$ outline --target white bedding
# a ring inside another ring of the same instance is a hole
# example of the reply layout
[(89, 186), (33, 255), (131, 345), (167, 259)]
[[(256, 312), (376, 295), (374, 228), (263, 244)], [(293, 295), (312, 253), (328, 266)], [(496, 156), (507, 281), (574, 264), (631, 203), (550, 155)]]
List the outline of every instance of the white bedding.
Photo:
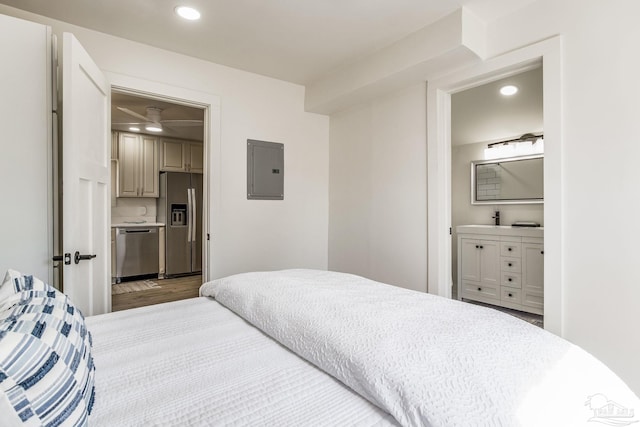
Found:
[(400, 424), (407, 426), (473, 426), (480, 425), (523, 426), (563, 426), (586, 425), (595, 414), (592, 403), (603, 401), (600, 396), (589, 405), (591, 395), (600, 395), (622, 407), (640, 409), (640, 401), (620, 379), (601, 363), (583, 350), (541, 329), (498, 311), (373, 282), (357, 276), (310, 270), (291, 270), (279, 272), (242, 274), (203, 284), (200, 294), (211, 296), (301, 356), (340, 380), (369, 400), (393, 415)]
[(395, 425), (394, 419), (334, 379), (292, 353), (213, 300), (203, 297), (193, 299), (90, 317), (85, 320), (93, 336), (93, 352), (96, 368), (96, 397), (90, 421), (90, 426), (139, 426), (146, 425), (183, 426), (195, 425), (342, 426), (347, 425), (378, 426)]

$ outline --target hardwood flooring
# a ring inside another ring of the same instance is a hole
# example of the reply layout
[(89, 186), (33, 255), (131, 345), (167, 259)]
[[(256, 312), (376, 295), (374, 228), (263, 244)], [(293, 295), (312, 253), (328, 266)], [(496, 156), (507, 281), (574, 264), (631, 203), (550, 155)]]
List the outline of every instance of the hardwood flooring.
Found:
[(202, 275), (196, 275), (169, 279), (153, 280), (161, 287), (146, 290), (121, 294), (112, 294), (112, 311), (117, 311), (168, 302), (190, 298), (197, 297), (199, 288), (202, 283)]

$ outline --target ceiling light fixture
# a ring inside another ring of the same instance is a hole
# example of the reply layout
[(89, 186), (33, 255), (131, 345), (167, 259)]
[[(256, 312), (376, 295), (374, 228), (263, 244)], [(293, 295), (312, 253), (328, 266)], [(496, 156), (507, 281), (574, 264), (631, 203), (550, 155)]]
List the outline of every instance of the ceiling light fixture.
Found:
[(139, 127), (135, 127), (131, 126), (133, 127), (129, 127), (129, 130), (135, 132), (139, 132), (140, 130), (140, 128)]
[(145, 130), (152, 132), (162, 132), (163, 130), (163, 129), (161, 125), (157, 123), (151, 123), (146, 125), (145, 126)]
[(500, 88), (500, 93), (505, 96), (511, 96), (517, 93), (519, 88), (513, 85), (507, 85)]
[(185, 6), (179, 6), (175, 8), (175, 13), (179, 15), (181, 17), (188, 20), (196, 20), (200, 19), (201, 15), (199, 11), (191, 7)]

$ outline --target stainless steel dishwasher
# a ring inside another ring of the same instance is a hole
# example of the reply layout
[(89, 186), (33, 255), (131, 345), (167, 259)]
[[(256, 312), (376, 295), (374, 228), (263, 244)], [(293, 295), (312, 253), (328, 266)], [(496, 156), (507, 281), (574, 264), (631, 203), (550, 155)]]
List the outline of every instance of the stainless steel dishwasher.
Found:
[(159, 271), (159, 238), (158, 227), (118, 227), (116, 230), (116, 282), (120, 283), (123, 278), (155, 274), (156, 276)]

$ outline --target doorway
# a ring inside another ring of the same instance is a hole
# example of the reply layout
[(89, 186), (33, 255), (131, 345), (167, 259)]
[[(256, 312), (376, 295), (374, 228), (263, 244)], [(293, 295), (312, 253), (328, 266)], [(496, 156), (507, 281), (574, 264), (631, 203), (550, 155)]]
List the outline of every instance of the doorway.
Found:
[(428, 148), (428, 292), (451, 298), (451, 138), (451, 94), (505, 77), (517, 74), (537, 64), (543, 64), (543, 94), (545, 139), (544, 192), (545, 205), (544, 212), (545, 235), (544, 240), (544, 297), (545, 329), (562, 336), (564, 335), (563, 308), (563, 281), (562, 260), (563, 256), (562, 167), (562, 134), (561, 37), (554, 37), (487, 60), (467, 69), (457, 71), (441, 78), (429, 82), (427, 94)]
[(141, 93), (129, 89), (113, 88), (111, 94), (111, 268), (113, 309), (135, 307), (197, 296), (197, 288), (202, 282), (202, 273), (206, 262), (204, 249), (206, 232), (204, 224), (206, 169), (206, 107), (198, 104), (166, 97), (156, 94)]
[[(524, 135), (542, 135), (544, 131), (543, 108), (543, 67), (536, 63), (532, 69), (451, 94), (451, 205), (452, 249), (451, 253), (452, 285), (452, 298), (458, 298), (458, 238), (457, 227), (463, 225), (498, 225), (507, 226), (517, 222), (527, 221), (544, 227), (544, 204), (523, 200), (521, 204), (514, 200), (476, 203), (472, 202), (471, 162), (482, 162), (490, 158), (506, 158), (530, 154), (525, 149), (535, 150), (541, 146), (541, 141), (534, 144), (530, 141), (517, 142)], [(487, 191), (486, 199), (498, 198), (498, 189), (506, 190), (505, 186), (500, 187), (497, 178), (487, 178), (482, 191)], [(493, 155), (489, 152), (506, 148), (519, 147), (519, 152)], [(517, 93), (503, 96), (499, 90), (509, 86), (517, 88)], [(512, 189), (518, 181), (507, 181), (504, 175), (505, 183)], [(501, 143), (510, 141), (506, 146)]]

